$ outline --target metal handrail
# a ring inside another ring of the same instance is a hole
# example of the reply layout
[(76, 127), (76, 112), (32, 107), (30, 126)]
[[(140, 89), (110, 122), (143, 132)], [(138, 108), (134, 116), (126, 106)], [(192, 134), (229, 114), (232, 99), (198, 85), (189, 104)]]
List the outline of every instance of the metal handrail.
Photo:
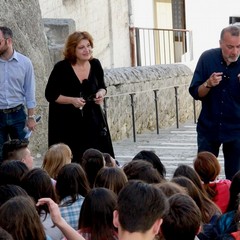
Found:
[[(140, 94), (153, 91), (152, 92), (154, 93), (154, 97), (156, 118), (156, 124), (157, 134), (159, 134), (159, 118), (158, 103), (159, 97), (158, 99), (158, 94), (159, 90), (171, 89), (171, 87), (174, 91), (175, 97), (175, 110), (176, 124), (176, 128), (179, 128), (179, 98), (178, 91), (179, 87), (183, 86), (187, 86), (187, 84), (179, 84), (181, 85), (173, 86), (169, 86), (158, 89), (151, 89), (143, 91), (133, 92), (129, 92), (118, 94), (111, 95), (107, 95), (104, 99), (104, 103), (103, 105), (104, 111), (107, 117), (107, 107), (108, 109), (107, 101), (111, 98), (122, 96), (128, 96), (130, 97), (131, 107), (132, 123), (133, 137), (133, 141), (136, 142), (136, 130), (135, 125), (136, 127), (135, 116), (135, 110), (134, 97), (138, 94)], [(197, 112), (195, 104), (195, 100), (193, 98), (193, 115), (194, 123), (196, 123), (196, 120)]]

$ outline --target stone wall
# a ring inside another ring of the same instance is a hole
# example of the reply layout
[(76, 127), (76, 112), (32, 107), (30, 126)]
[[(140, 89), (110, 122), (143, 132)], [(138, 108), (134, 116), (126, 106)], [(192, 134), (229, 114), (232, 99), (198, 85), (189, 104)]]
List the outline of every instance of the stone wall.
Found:
[(174, 65), (159, 65), (144, 67), (134, 67), (105, 70), (105, 80), (108, 86), (107, 110), (107, 117), (113, 140), (117, 140), (128, 137), (133, 136), (132, 111), (132, 104), (130, 94), (134, 93), (133, 97), (136, 133), (141, 133), (148, 130), (155, 131), (157, 126), (156, 117), (156, 111), (154, 90), (156, 90), (157, 95), (158, 123), (160, 128), (170, 127), (171, 126), (176, 125), (176, 97), (175, 92), (177, 88), (177, 99), (179, 124), (194, 118), (193, 109), (193, 101), (188, 91), (189, 84), (192, 77), (192, 72), (187, 66), (179, 64)]
[(75, 22), (71, 19), (55, 19), (45, 18), (47, 19), (43, 19), (44, 26), (44, 30), (47, 38), (47, 42), (50, 53), (51, 59), (54, 64), (59, 61), (62, 60), (63, 56), (63, 51), (65, 42), (69, 34), (77, 30), (76, 29)]

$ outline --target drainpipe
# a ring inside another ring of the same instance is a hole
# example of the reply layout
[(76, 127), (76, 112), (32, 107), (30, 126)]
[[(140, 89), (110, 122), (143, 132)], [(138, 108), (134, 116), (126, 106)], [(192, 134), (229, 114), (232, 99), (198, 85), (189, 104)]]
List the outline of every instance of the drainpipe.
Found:
[(129, 23), (129, 27), (134, 27), (134, 18), (132, 4), (133, 6), (132, 1), (133, 0), (128, 0), (128, 9)]
[(134, 23), (134, 18), (132, 6), (133, 4), (132, 5), (132, 0), (128, 0), (128, 8), (129, 24), (129, 30), (130, 46), (130, 51), (131, 65), (132, 67), (136, 66), (135, 57), (135, 38), (134, 34), (135, 36)]
[(109, 29), (109, 42), (110, 58), (110, 64), (111, 68), (114, 68), (114, 53), (113, 38), (113, 34), (112, 17), (112, 7), (111, 2), (113, 1), (109, 0), (108, 1), (108, 13)]

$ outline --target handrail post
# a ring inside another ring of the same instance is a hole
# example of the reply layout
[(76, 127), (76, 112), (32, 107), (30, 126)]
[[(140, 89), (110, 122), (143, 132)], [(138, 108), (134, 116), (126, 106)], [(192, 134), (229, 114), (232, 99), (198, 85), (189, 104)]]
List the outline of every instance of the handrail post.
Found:
[(193, 111), (194, 117), (194, 121), (195, 125), (197, 121), (196, 118), (197, 120), (196, 114), (196, 110), (195, 99), (193, 99)]
[(152, 91), (154, 91), (154, 96), (155, 106), (156, 118), (156, 122), (157, 134), (159, 134), (159, 126), (158, 111), (158, 98), (157, 94), (158, 90), (157, 89)]
[(174, 87), (175, 91), (175, 98), (176, 112), (176, 125), (178, 129), (179, 127), (179, 119), (178, 104), (178, 86), (176, 86)]
[(107, 120), (107, 110), (108, 106), (107, 105), (107, 101), (109, 97), (104, 97), (103, 108), (103, 109)]
[(134, 106), (134, 97), (135, 93), (131, 93), (130, 95), (131, 99), (131, 104), (132, 114), (132, 118), (133, 132), (133, 141), (136, 142), (136, 134), (135, 125), (135, 121)]

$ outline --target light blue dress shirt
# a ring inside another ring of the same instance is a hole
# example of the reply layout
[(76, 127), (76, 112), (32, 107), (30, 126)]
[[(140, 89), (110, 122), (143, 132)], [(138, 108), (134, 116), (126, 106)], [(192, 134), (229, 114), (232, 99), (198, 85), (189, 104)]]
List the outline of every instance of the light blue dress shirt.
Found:
[(25, 105), (28, 109), (37, 107), (36, 106), (35, 91), (35, 80), (33, 66), (31, 60), (27, 57), (20, 53), (14, 50), (13, 56), (7, 61), (0, 58), (0, 109), (6, 109), (15, 107), (21, 104)]

